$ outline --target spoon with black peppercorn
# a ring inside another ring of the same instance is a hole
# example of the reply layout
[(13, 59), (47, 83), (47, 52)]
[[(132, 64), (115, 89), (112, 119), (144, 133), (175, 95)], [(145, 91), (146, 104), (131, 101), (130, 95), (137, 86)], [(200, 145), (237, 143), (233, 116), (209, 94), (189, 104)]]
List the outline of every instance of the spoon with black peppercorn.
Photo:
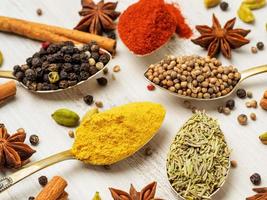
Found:
[(202, 101), (208, 101), (217, 100), (229, 97), (239, 86), (241, 82), (250, 77), (262, 73), (267, 72), (267, 65), (250, 68), (241, 72), (232, 66), (226, 67), (222, 66), (220, 61), (214, 58), (195, 56), (180, 56), (182, 57), (167, 56), (166, 58), (155, 64), (150, 65), (144, 74), (145, 78), (151, 83), (157, 87), (179, 98), (184, 99)]
[(16, 65), (12, 71), (0, 71), (0, 78), (4, 78), (16, 80), (26, 89), (35, 93), (53, 93), (65, 91), (78, 86), (98, 76), (105, 69), (112, 58), (111, 54), (107, 51), (101, 48), (94, 42), (82, 45), (75, 45), (71, 42), (67, 41), (68, 42), (57, 43), (48, 45), (46, 48), (42, 47), (40, 51), (36, 53), (31, 57), (26, 60), (26, 64), (20, 66)]

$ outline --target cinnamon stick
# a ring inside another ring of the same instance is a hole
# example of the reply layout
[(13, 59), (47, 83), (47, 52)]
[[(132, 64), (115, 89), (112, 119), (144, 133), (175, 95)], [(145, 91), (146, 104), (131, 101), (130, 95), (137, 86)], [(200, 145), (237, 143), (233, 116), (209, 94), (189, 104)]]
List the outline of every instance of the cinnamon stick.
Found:
[(0, 16), (0, 31), (9, 32), (33, 39), (43, 41), (56, 42), (60, 42), (70, 40), (76, 43), (88, 43), (91, 41), (95, 41), (103, 48), (114, 54), (116, 47), (116, 41), (112, 39), (88, 33), (86, 33), (76, 30), (72, 30), (55, 26), (38, 23), (9, 17)]
[(9, 81), (5, 83), (0, 85), (0, 102), (5, 102), (6, 99), (11, 97), (15, 96), (16, 92), (16, 85), (15, 81)]
[(57, 200), (67, 200), (68, 198), (68, 193), (64, 191), (61, 195)]
[(59, 176), (56, 176), (52, 178), (43, 189), (37, 196), (35, 199), (36, 200), (58, 200), (64, 192), (65, 189), (67, 185), (67, 183), (63, 178)]

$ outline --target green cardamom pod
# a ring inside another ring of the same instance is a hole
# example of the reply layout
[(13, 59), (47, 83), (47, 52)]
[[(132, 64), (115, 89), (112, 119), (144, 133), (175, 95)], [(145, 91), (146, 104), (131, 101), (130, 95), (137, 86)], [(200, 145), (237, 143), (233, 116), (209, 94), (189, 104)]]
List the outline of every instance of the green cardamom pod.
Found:
[(68, 109), (62, 108), (64, 109), (59, 109), (55, 111), (52, 115), (52, 117), (58, 124), (69, 127), (74, 127), (78, 125), (79, 123), (80, 117), (74, 112)]
[(262, 143), (267, 145), (267, 132), (264, 133), (259, 136), (259, 140), (260, 139)]
[(247, 5), (242, 3), (238, 10), (238, 15), (241, 20), (246, 23), (250, 23), (254, 22), (255, 18), (254, 15), (251, 10)]
[(96, 192), (92, 200), (101, 200), (99, 193), (100, 192)]
[(0, 52), (0, 68), (3, 63), (3, 55), (1, 51)]

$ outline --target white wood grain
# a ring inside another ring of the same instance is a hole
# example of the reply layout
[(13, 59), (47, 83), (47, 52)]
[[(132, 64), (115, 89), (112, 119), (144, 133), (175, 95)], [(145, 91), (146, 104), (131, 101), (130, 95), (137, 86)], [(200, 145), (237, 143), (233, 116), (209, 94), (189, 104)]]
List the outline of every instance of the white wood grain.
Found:
[[(32, 158), (33, 162), (55, 153), (70, 148), (73, 141), (67, 136), (68, 129), (55, 124), (50, 116), (55, 109), (65, 107), (72, 109), (82, 115), (90, 108), (82, 100), (83, 95), (90, 94), (94, 95), (96, 99), (104, 102), (104, 109), (129, 102), (147, 100), (161, 103), (167, 108), (167, 117), (160, 131), (148, 145), (152, 147), (154, 152), (151, 157), (144, 156), (143, 149), (130, 158), (115, 165), (108, 171), (100, 167), (86, 166), (78, 161), (67, 161), (48, 168), (26, 179), (0, 195), (0, 200), (21, 200), (37, 194), (41, 188), (38, 183), (37, 178), (41, 175), (45, 175), (50, 178), (56, 175), (61, 175), (67, 179), (69, 184), (67, 189), (71, 200), (91, 199), (95, 191), (99, 191), (103, 199), (111, 199), (108, 187), (115, 187), (128, 190), (132, 182), (138, 189), (154, 180), (158, 181), (158, 189), (157, 196), (170, 200), (178, 199), (169, 186), (165, 170), (165, 159), (171, 142), (179, 128), (191, 115), (190, 111), (183, 108), (182, 102), (174, 97), (168, 96), (158, 90), (154, 92), (147, 91), (143, 74), (148, 64), (156, 62), (166, 54), (182, 55), (187, 54), (196, 54), (205, 55), (204, 51), (187, 40), (174, 39), (165, 47), (150, 56), (143, 58), (137, 57), (129, 53), (122, 43), (118, 41), (118, 52), (110, 67), (116, 64), (121, 65), (122, 71), (116, 74), (116, 81), (112, 80), (109, 75), (109, 85), (104, 88), (100, 87), (93, 81), (80, 88), (60, 94), (46, 95), (34, 95), (19, 87), (16, 99), (0, 108), (0, 122), (5, 123), (11, 132), (21, 127), (25, 128), (28, 134), (36, 134), (40, 136), (41, 142), (37, 148), (37, 152)], [(266, 147), (261, 144), (257, 138), (260, 133), (266, 131), (266, 112), (260, 109), (254, 110), (245, 108), (244, 101), (236, 99), (237, 108), (229, 117), (216, 113), (216, 107), (220, 102), (208, 104), (203, 103), (196, 105), (205, 108), (210, 115), (218, 119), (225, 134), (228, 142), (233, 151), (232, 156), (238, 163), (238, 168), (232, 170), (225, 186), (214, 199), (219, 200), (241, 200), (251, 194), (251, 184), (248, 177), (256, 171), (262, 175), (262, 186), (267, 185), (266, 163), (267, 165)], [(0, 15), (3, 15), (41, 22), (72, 28), (79, 20), (78, 11), (80, 7), (80, 1), (52, 0), (41, 1), (35, 0), (0, 0)], [(260, 41), (264, 41), (267, 46), (265, 27), (267, 16), (266, 8), (254, 12), (257, 18), (255, 25), (247, 25), (238, 20), (236, 25), (253, 30), (249, 36), (251, 43), (243, 48), (233, 52), (233, 59), (230, 61), (220, 57), (225, 64), (233, 64), (241, 70), (255, 65), (266, 64), (266, 50), (254, 55), (250, 54), (250, 47)], [(16, 36), (0, 33), (0, 48), (5, 58), (3, 69), (11, 69), (13, 65), (22, 63), (40, 47), (40, 43)], [(220, 11), (219, 7), (207, 11), (204, 7), (202, 1), (191, 0), (181, 1), (177, 0), (189, 22), (192, 26), (196, 24), (211, 24), (211, 14), (215, 12), (223, 22), (230, 18), (235, 17), (240, 1), (229, 1), (230, 9), (226, 12)], [(242, 86), (253, 91), (255, 99), (259, 100), (263, 92), (267, 87), (266, 74), (248, 79)], [(250, 122), (246, 127), (241, 127), (236, 120), (237, 115), (241, 113), (248, 114), (253, 111), (259, 116), (257, 122)], [(119, 10), (123, 10), (134, 1), (130, 0), (120, 0), (118, 6)], [(44, 14), (40, 17), (36, 15), (36, 8), (41, 8)], [(0, 172), (0, 178), (12, 172)]]

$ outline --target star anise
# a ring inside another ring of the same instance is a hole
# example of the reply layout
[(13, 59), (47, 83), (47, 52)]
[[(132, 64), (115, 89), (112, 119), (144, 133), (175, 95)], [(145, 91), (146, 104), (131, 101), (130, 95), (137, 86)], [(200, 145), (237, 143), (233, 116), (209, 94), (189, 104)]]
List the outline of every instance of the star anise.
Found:
[(0, 169), (5, 168), (3, 167), (10, 168), (18, 168), (22, 166), (32, 155), (36, 151), (32, 149), (28, 145), (24, 143), (26, 137), (26, 133), (23, 131), (19, 131), (11, 136), (8, 134), (6, 129), (4, 125), (0, 123)]
[(163, 200), (161, 199), (157, 199), (155, 198), (157, 182), (152, 182), (142, 189), (141, 192), (137, 192), (133, 185), (131, 184), (130, 190), (129, 193), (125, 192), (124, 191), (112, 188), (109, 188), (111, 192), (111, 194), (114, 200)]
[(115, 10), (117, 6), (117, 2), (109, 2), (105, 3), (104, 0), (100, 0), (97, 4), (94, 1), (90, 0), (82, 0), (82, 10), (78, 13), (83, 17), (79, 23), (75, 28), (76, 29), (82, 31), (91, 33), (99, 35), (102, 35), (103, 32), (107, 32), (116, 29), (116, 26), (114, 22), (119, 16), (120, 12), (115, 11)]
[(249, 40), (245, 38), (250, 31), (251, 30), (246, 30), (238, 28), (239, 29), (233, 29), (236, 19), (237, 18), (234, 18), (230, 20), (222, 27), (215, 15), (213, 15), (213, 22), (212, 27), (206, 26), (208, 25), (200, 25), (196, 26), (196, 28), (201, 35), (201, 36), (197, 38), (192, 40), (192, 42), (206, 49), (208, 49), (208, 56), (213, 57), (221, 51), (226, 58), (231, 58), (231, 49), (235, 49), (240, 47), (250, 42)]

